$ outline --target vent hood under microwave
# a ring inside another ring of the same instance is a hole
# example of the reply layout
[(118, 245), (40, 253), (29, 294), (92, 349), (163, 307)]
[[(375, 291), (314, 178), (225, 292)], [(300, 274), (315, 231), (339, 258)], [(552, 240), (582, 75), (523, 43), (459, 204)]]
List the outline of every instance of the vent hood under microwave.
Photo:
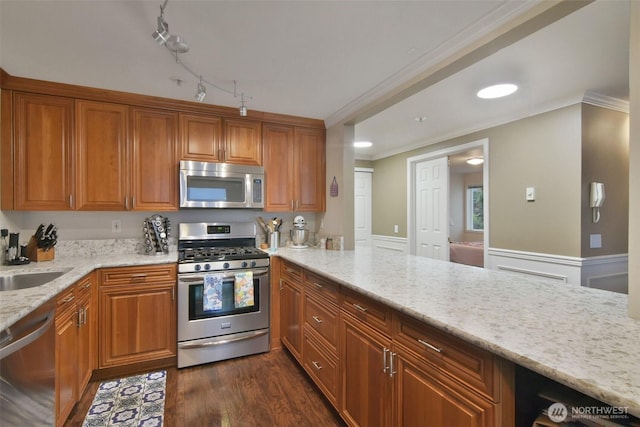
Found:
[(180, 208), (239, 208), (260, 209), (264, 207), (264, 168), (260, 166), (238, 165), (234, 164), (188, 161), (180, 161), (179, 181), (180, 203)]

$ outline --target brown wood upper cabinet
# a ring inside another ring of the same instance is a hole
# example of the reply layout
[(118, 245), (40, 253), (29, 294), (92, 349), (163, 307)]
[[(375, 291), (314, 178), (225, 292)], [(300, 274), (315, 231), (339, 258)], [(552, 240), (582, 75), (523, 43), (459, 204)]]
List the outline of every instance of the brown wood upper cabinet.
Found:
[(70, 98), (16, 92), (14, 96), (14, 143), (12, 149), (3, 148), (3, 156), (14, 154), (13, 172), (3, 170), (3, 181), (7, 179), (13, 181), (13, 206), (3, 206), (3, 209), (34, 210), (68, 210), (73, 209), (74, 184), (72, 164), (73, 160), (73, 116), (74, 100)]
[(77, 210), (127, 210), (131, 196), (129, 173), (130, 154), (129, 133), (129, 107), (125, 105), (91, 101), (80, 100), (76, 102), (76, 186), (77, 190), (76, 205)]
[(221, 162), (250, 165), (262, 165), (261, 122), (246, 120), (225, 119), (216, 116), (200, 114), (180, 114), (180, 128), (181, 160), (190, 160), (208, 162)]
[(145, 108), (133, 108), (132, 113), (133, 122), (132, 155), (132, 186), (133, 194), (130, 209), (160, 211), (178, 210), (178, 114), (161, 110)]
[(321, 129), (294, 127), (285, 125), (263, 124), (263, 138), (265, 177), (265, 211), (272, 211), (281, 212), (285, 211), (308, 212), (324, 211), (325, 207), (325, 131)]

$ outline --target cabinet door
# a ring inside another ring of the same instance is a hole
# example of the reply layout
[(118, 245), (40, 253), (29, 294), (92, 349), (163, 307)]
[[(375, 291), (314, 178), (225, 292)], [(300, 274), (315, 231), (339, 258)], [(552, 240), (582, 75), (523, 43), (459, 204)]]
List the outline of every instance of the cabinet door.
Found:
[(313, 212), (325, 210), (325, 135), (324, 130), (319, 129), (299, 128), (295, 128), (295, 146), (294, 153), (295, 157), (293, 162), (294, 168), (294, 185), (295, 205), (294, 210), (301, 212)]
[(77, 350), (78, 336), (77, 311), (72, 296), (69, 301), (65, 303), (61, 303), (56, 314), (55, 323), (56, 334), (55, 345), (55, 391), (56, 413), (56, 425), (61, 426), (64, 422), (74, 406), (78, 397), (78, 370), (78, 354)]
[(186, 114), (180, 114), (180, 149), (181, 155), (180, 160), (189, 160), (207, 162), (222, 162), (222, 119), (218, 117), (206, 115)]
[(133, 179), (133, 199), (131, 203), (133, 209), (140, 210), (169, 211), (178, 209), (178, 171), (177, 151), (178, 145), (177, 128), (178, 118), (177, 114), (158, 110), (146, 109), (133, 109), (133, 163), (132, 167)]
[(15, 93), (14, 102), (15, 183), (14, 205), (17, 210), (68, 210), (73, 208), (72, 198), (74, 193), (72, 168), (73, 126), (73, 99), (33, 94)]
[(125, 210), (129, 193), (129, 157), (128, 109), (126, 105), (78, 100), (76, 106), (76, 209), (83, 210)]
[(79, 324), (78, 331), (78, 361), (77, 365), (78, 375), (78, 396), (80, 397), (84, 391), (91, 377), (93, 369), (92, 359), (92, 350), (91, 346), (92, 342), (91, 330), (92, 320), (96, 311), (91, 303), (90, 298), (84, 298), (78, 302), (78, 308), (79, 312), (78, 317)]
[(261, 122), (244, 120), (224, 119), (225, 139), (225, 150), (224, 161), (228, 163), (251, 165), (262, 165), (262, 159)]
[(281, 278), (280, 284), (281, 324), (280, 323), (282, 344), (286, 346), (297, 360), (302, 364), (302, 309), (303, 297), (301, 284), (297, 284), (286, 278)]
[(495, 411), (495, 404), (462, 386), (427, 363), (415, 358), (405, 351), (398, 350), (395, 363), (397, 387), (395, 410), (395, 425), (407, 427), (421, 427), (426, 425), (436, 427), (458, 426), (463, 427), (489, 427), (496, 426)]
[(265, 173), (265, 211), (271, 211), (280, 212), (292, 210), (293, 196), (293, 164), (294, 160), (293, 147), (293, 128), (288, 126), (284, 126), (265, 124), (263, 128), (264, 165)]
[(344, 420), (351, 426), (373, 427), (390, 425), (390, 418), (393, 401), (392, 396), (392, 381), (385, 369), (389, 362), (388, 358), (391, 340), (377, 333), (346, 314), (343, 314), (341, 326), (343, 379), (342, 386), (342, 398), (340, 412)]
[(100, 289), (99, 334), (99, 367), (103, 368), (176, 356), (176, 340), (175, 283), (167, 284), (105, 287)]

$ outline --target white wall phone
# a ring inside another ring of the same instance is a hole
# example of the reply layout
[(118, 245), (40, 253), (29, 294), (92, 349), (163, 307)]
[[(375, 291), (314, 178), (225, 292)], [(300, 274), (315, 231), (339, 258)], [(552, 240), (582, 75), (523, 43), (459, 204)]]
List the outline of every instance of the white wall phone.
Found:
[(600, 215), (599, 208), (604, 204), (605, 196), (604, 183), (592, 182), (590, 185), (590, 206), (593, 211), (593, 222), (596, 223), (600, 220)]

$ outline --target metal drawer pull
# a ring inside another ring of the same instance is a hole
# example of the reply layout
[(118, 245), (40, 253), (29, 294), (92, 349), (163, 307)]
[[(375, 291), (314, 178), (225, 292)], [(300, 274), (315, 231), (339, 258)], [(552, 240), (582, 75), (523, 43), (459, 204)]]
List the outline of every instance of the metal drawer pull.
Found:
[(393, 377), (397, 372), (395, 369), (394, 364), (394, 360), (397, 353), (393, 352), (390, 352), (389, 374), (390, 377)]
[(387, 373), (387, 372), (389, 369), (387, 365), (387, 354), (389, 353), (389, 349), (385, 348), (383, 348), (383, 373)]
[(420, 339), (416, 340), (421, 344), (432, 350), (433, 350), (439, 353), (442, 353), (442, 348), (439, 348), (427, 342)]
[(323, 368), (318, 362), (314, 361), (312, 361), (312, 363), (317, 370), (321, 370)]
[(323, 322), (321, 318), (320, 320), (320, 318), (316, 316), (312, 316), (313, 320), (320, 324), (321, 323)]
[(147, 276), (147, 274), (142, 274), (143, 273), (139, 274), (135, 274), (131, 275), (131, 280), (145, 280)]
[(366, 307), (362, 307), (361, 305), (355, 303), (353, 304), (352, 304), (355, 308), (362, 312), (367, 312), (367, 308)]
[(323, 288), (323, 285), (316, 282), (312, 282), (315, 286), (319, 288)]
[(75, 297), (72, 295), (71, 295), (67, 297), (62, 300), (63, 303), (68, 303), (74, 300)]

